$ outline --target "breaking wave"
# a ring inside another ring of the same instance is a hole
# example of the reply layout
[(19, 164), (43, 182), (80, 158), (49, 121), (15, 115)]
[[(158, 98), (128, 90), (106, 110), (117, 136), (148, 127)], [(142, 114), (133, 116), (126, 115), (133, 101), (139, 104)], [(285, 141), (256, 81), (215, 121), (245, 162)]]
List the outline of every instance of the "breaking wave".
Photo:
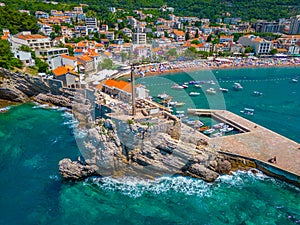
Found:
[(97, 185), (101, 189), (107, 191), (119, 192), (127, 196), (134, 198), (142, 197), (143, 195), (148, 194), (158, 195), (170, 192), (175, 192), (187, 195), (191, 195), (203, 197), (211, 197), (214, 189), (223, 186), (241, 188), (245, 185), (244, 184), (249, 182), (268, 181), (280, 186), (282, 186), (300, 191), (300, 189), (292, 185), (277, 180), (266, 175), (259, 171), (255, 173), (248, 171), (238, 171), (231, 174), (233, 175), (223, 175), (218, 178), (215, 183), (208, 183), (203, 180), (180, 176), (174, 177), (163, 177), (152, 180), (148, 180), (135, 177), (129, 177), (117, 178), (107, 177), (101, 178), (97, 177), (89, 178), (84, 182), (84, 185)]

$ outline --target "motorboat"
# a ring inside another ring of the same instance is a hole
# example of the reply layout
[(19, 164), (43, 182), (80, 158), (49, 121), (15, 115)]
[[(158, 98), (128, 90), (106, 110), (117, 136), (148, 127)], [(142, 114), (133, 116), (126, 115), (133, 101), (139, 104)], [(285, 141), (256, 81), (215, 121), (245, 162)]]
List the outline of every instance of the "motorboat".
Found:
[(210, 127), (208, 126), (203, 126), (199, 128), (199, 131), (204, 131), (210, 129)]
[(184, 114), (186, 112), (182, 111), (176, 111), (177, 114)]
[(185, 105), (185, 103), (183, 102), (176, 102), (176, 103), (175, 107), (179, 107)]
[(192, 96), (199, 96), (201, 94), (198, 92), (190, 92), (189, 95)]
[(205, 130), (202, 132), (205, 134), (211, 134), (216, 131), (215, 130), (214, 128), (209, 128), (211, 129)]
[(243, 88), (241, 84), (236, 82), (236, 83), (233, 84), (233, 88), (236, 90), (242, 90)]
[(212, 134), (212, 137), (222, 137), (223, 136), (222, 132), (219, 132)]
[(293, 83), (297, 83), (298, 81), (298, 79), (294, 78), (292, 80)]
[(220, 86), (219, 91), (224, 92), (228, 92), (229, 90), (225, 88), (221, 88)]
[(180, 85), (184, 88), (188, 88), (188, 85), (186, 84)]
[(197, 127), (198, 128), (203, 126), (204, 124), (202, 121), (198, 120), (196, 120), (195, 127)]
[(216, 94), (216, 92), (214, 88), (210, 88), (205, 91), (209, 94)]
[(224, 123), (218, 123), (214, 125), (213, 126), (214, 129), (219, 129), (223, 127), (224, 125)]
[(181, 118), (185, 117), (185, 115), (183, 114), (175, 114), (176, 117)]
[(258, 91), (254, 91), (253, 94), (253, 95), (258, 96), (264, 95), (263, 94), (263, 93)]
[(175, 84), (170, 88), (174, 89), (178, 89), (181, 90), (179, 89), (184, 89), (184, 87), (180, 85), (176, 84)]
[(245, 109), (240, 111), (240, 112), (245, 115), (248, 115), (253, 116), (254, 114), (254, 109), (247, 108), (243, 108)]
[(195, 84), (194, 87), (199, 88), (203, 87), (199, 84)]
[(220, 132), (227, 133), (232, 131), (235, 129), (232, 127), (224, 127), (220, 129)]
[(209, 83), (207, 84), (210, 84), (215, 85), (216, 83), (212, 80), (207, 82)]
[(158, 94), (157, 97), (161, 99), (166, 99), (170, 97), (168, 94), (164, 93), (160, 94)]

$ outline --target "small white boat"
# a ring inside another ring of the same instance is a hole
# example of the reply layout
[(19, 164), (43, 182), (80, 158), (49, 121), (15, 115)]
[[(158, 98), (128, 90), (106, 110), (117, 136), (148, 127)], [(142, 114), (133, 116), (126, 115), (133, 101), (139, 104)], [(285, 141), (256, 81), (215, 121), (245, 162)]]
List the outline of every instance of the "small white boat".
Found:
[(245, 115), (248, 115), (253, 116), (254, 114), (254, 109), (247, 108), (243, 108), (245, 109), (240, 111), (240, 112)]
[(176, 114), (175, 116), (179, 118), (182, 118), (186, 116), (183, 114)]
[(202, 132), (205, 134), (210, 134), (214, 132), (216, 130), (212, 128), (211, 129), (205, 130)]
[(214, 130), (215, 129), (219, 129), (223, 127), (224, 125), (224, 123), (220, 123), (213, 125)]
[(179, 107), (185, 105), (185, 103), (183, 102), (176, 102), (176, 103), (175, 107)]
[(232, 131), (235, 129), (232, 127), (223, 127), (224, 128), (220, 129), (220, 132), (227, 133)]
[(261, 92), (255, 91), (254, 90), (253, 95), (258, 96), (260, 96), (264, 94)]
[(220, 132), (212, 134), (212, 137), (222, 137), (223, 136), (222, 132)]
[(180, 86), (184, 87), (182, 88), (188, 88), (188, 85), (184, 84)]
[(201, 94), (198, 92), (190, 92), (189, 95), (192, 96), (199, 96)]
[(184, 111), (176, 111), (177, 114), (184, 114)]
[(187, 123), (189, 125), (193, 125), (197, 122), (194, 120), (188, 120)]
[(199, 88), (203, 87), (199, 84), (195, 84), (194, 87)]
[(216, 92), (214, 88), (210, 88), (205, 91), (209, 94), (216, 94)]
[(294, 78), (292, 80), (293, 83), (297, 83), (298, 81), (298, 79)]
[(216, 83), (212, 80), (207, 82), (210, 84), (215, 85)]
[(236, 90), (242, 90), (243, 88), (241, 84), (236, 82), (236, 83), (233, 84), (233, 88)]
[(160, 94), (159, 93), (157, 97), (161, 99), (166, 99), (170, 97), (168, 94), (164, 93)]
[(229, 90), (225, 88), (221, 88), (220, 86), (219, 91), (224, 92), (228, 92)]
[(170, 88), (174, 89), (178, 89), (181, 90), (179, 89), (184, 89), (184, 87), (180, 85), (176, 84), (175, 84)]

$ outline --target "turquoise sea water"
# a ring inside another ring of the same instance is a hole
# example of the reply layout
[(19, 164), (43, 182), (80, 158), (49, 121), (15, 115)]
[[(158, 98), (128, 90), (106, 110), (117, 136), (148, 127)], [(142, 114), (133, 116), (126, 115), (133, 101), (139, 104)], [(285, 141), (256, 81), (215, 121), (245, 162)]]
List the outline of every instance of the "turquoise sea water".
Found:
[[(225, 109), (241, 115), (254, 122), (266, 127), (295, 141), (300, 142), (300, 82), (292, 84), (291, 80), (296, 77), (300, 77), (300, 67), (277, 68), (235, 69), (219, 70), (207, 71), (187, 72), (156, 77), (148, 77), (137, 79), (138, 83), (145, 84), (150, 91), (150, 95), (154, 97), (161, 93), (165, 92), (173, 97), (172, 101), (184, 102), (187, 104), (177, 109), (186, 111), (187, 108)], [(206, 81), (213, 80), (217, 85), (205, 84), (201, 84), (203, 88), (197, 88), (190, 84), (187, 89), (181, 90), (177, 90), (171, 89), (174, 83), (182, 84), (192, 80), (197, 81)], [(229, 89), (228, 93), (217, 92), (216, 95), (207, 94), (206, 90), (211, 87), (217, 89), (220, 87)], [(244, 116), (239, 112), (245, 108), (252, 108), (256, 111), (254, 116)], [(236, 82), (240, 82), (244, 89), (240, 91), (234, 91), (232, 86)], [(190, 97), (189, 92), (201, 92), (200, 96)], [(262, 92), (263, 96), (253, 96), (254, 91)]]
[[(0, 224), (115, 224), (209, 224), (213, 225), (224, 224), (300, 224), (300, 189), (288, 184), (260, 174), (254, 175), (250, 172), (238, 172), (231, 176), (222, 176), (212, 185), (199, 180), (181, 177), (165, 177), (150, 181), (129, 177), (118, 180), (110, 178), (91, 178), (85, 181), (76, 183), (62, 181), (58, 173), (58, 161), (66, 156), (75, 160), (80, 153), (76, 144), (72, 127), (74, 123), (70, 114), (57, 110), (49, 110), (27, 104), (12, 107), (5, 113), (0, 113)], [(298, 109), (296, 103), (287, 104), (290, 110), (273, 105), (268, 101), (263, 104), (273, 113), (269, 119), (273, 120), (274, 115), (280, 114), (277, 109), (286, 110), (293, 119), (297, 117)], [(231, 107), (238, 106), (237, 112), (241, 107), (252, 106), (251, 100), (243, 101), (238, 99), (230, 103)], [(242, 82), (245, 90), (237, 93), (230, 93), (236, 98), (246, 93), (250, 83)], [(296, 133), (295, 137), (299, 137), (299, 130), (295, 124), (291, 124), (292, 134)], [(260, 109), (256, 108), (255, 119), (259, 119), (263, 122), (267, 115), (258, 117)], [(274, 91), (268, 92), (264, 89), (259, 89), (266, 96)], [(293, 94), (285, 98), (292, 102)], [(261, 101), (252, 96), (248, 97), (254, 101)], [(177, 74), (171, 79), (183, 79), (182, 77), (176, 78)], [(225, 81), (223, 86), (231, 87)], [(289, 85), (287, 79), (282, 81)], [(281, 97), (284, 93), (275, 95)], [(286, 87), (281, 84), (278, 88)], [(269, 123), (271, 130), (273, 123)], [(164, 89), (169, 90), (167, 85)]]

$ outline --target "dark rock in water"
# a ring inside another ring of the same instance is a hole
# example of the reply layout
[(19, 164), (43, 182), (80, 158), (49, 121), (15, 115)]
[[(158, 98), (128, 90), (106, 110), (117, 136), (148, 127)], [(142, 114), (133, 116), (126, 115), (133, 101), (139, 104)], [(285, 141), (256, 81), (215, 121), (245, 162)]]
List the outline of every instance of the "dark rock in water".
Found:
[(62, 159), (59, 163), (59, 171), (63, 178), (76, 181), (77, 180), (81, 180), (94, 175), (98, 175), (96, 171), (98, 170), (97, 166), (93, 165), (83, 165), (83, 164), (79, 162), (73, 161), (71, 159), (65, 158), (66, 159)]
[(231, 164), (228, 160), (224, 160), (224, 161), (219, 160), (218, 163), (217, 167), (217, 171), (222, 174), (229, 174), (231, 170)]

